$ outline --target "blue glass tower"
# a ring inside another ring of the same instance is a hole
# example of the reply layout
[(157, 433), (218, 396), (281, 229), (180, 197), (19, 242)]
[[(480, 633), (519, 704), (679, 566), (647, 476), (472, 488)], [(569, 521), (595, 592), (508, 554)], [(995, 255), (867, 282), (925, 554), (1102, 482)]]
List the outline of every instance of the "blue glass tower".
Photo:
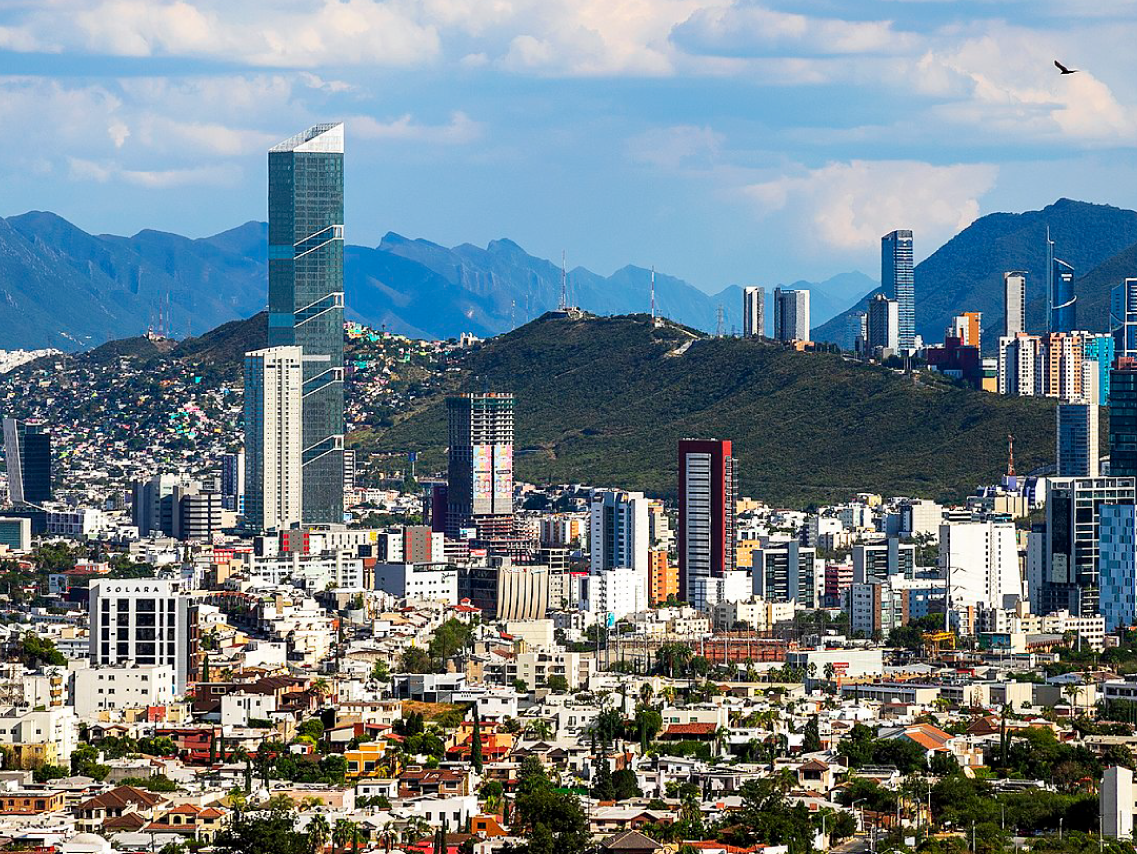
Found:
[(1076, 298), (1073, 287), (1074, 269), (1070, 264), (1054, 257), (1054, 243), (1047, 230), (1047, 258), (1049, 325), (1049, 332), (1073, 332), (1076, 328)]
[(302, 518), (304, 523), (342, 522), (343, 516), (343, 445), (344, 423), (343, 372), (344, 333), (343, 236), (344, 210), (344, 125), (321, 123), (270, 149), (268, 191), (269, 213), (269, 347), (299, 345), (303, 350), (302, 458)]
[(881, 285), (889, 299), (897, 300), (899, 317), (898, 334), (898, 345), (901, 350), (912, 350), (915, 346), (914, 271), (913, 248), (913, 234), (911, 230), (896, 230), (882, 237)]

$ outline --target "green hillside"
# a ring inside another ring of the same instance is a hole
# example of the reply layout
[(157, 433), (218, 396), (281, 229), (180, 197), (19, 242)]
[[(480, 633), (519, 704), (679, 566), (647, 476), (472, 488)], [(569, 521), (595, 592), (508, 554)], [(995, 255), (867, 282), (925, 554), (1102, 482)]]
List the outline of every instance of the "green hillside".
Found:
[[(841, 499), (864, 490), (934, 498), (959, 498), (980, 483), (995, 481), (1005, 468), (1007, 433), (1014, 433), (1019, 471), (1053, 462), (1053, 403), (1045, 400), (1010, 399), (964, 389), (936, 376), (905, 377), (882, 368), (849, 362), (834, 354), (800, 353), (753, 340), (697, 338), (678, 326), (655, 328), (644, 315), (572, 320), (548, 315), (472, 351), (448, 377), (444, 390), (513, 390), (517, 396), (517, 463), (519, 478), (542, 482), (579, 482), (614, 485), (666, 496), (676, 491), (676, 441), (683, 437), (731, 438), (741, 463), (741, 492), (775, 503), (797, 505)], [(366, 451), (420, 452), (419, 472), (443, 469), (446, 432), (443, 392), (428, 398), (385, 430), (354, 434), (352, 442)], [(684, 353), (675, 352), (688, 341), (694, 341)]]

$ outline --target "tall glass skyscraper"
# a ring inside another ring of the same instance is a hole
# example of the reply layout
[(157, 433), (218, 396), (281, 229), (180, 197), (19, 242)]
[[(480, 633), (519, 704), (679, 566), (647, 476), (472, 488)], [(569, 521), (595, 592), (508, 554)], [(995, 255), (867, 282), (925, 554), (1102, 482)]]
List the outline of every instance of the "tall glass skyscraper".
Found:
[(302, 477), (303, 481), (303, 523), (341, 522), (343, 518), (343, 445), (344, 423), (343, 369), (344, 335), (343, 232), (344, 212), (344, 124), (320, 124), (290, 138), (270, 150), (268, 191), (269, 213), (269, 347), (298, 346), (303, 350)]
[(4, 443), (9, 483), (9, 497), (14, 505), (27, 503), (35, 505), (52, 500), (51, 465), (51, 440), (44, 426), (36, 422), (27, 422), (12, 418), (4, 418), (3, 423)]
[(1077, 326), (1076, 313), (1076, 298), (1073, 287), (1074, 269), (1070, 264), (1054, 257), (1054, 242), (1047, 230), (1047, 258), (1049, 325), (1049, 332), (1073, 332)]
[(887, 296), (897, 301), (899, 319), (898, 344), (901, 351), (915, 348), (914, 270), (913, 251), (913, 232), (909, 230), (896, 230), (882, 237), (882, 249), (881, 284)]

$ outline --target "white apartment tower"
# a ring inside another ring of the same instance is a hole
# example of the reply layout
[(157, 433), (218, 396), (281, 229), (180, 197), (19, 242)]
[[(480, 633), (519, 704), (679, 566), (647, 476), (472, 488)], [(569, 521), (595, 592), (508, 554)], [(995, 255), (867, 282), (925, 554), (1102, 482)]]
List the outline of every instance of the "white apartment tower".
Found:
[(1025, 311), (1026, 307), (1026, 273), (1018, 271), (1004, 272), (1004, 326), (1003, 337), (1011, 338), (1026, 331)]
[(743, 292), (743, 337), (765, 337), (765, 292), (763, 287), (746, 287)]
[(302, 482), (303, 350), (297, 346), (281, 346), (250, 352), (245, 354), (245, 515), (247, 527), (254, 530), (286, 529), (302, 521)]
[(99, 579), (91, 584), (89, 593), (90, 621), (89, 655), (92, 666), (167, 665), (173, 668), (174, 678), (173, 693), (184, 693), (188, 681), (196, 677), (196, 608), (190, 598), (177, 593), (171, 580), (137, 579), (121, 580)]

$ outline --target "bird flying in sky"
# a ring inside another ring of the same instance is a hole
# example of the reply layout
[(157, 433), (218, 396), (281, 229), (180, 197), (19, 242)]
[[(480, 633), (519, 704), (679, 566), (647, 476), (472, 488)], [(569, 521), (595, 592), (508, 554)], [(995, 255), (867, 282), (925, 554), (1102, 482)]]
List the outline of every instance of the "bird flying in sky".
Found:
[(1064, 75), (1073, 74), (1078, 72), (1078, 69), (1070, 69), (1065, 66), (1061, 63), (1055, 59), (1054, 64), (1059, 70), (1061, 74)]

